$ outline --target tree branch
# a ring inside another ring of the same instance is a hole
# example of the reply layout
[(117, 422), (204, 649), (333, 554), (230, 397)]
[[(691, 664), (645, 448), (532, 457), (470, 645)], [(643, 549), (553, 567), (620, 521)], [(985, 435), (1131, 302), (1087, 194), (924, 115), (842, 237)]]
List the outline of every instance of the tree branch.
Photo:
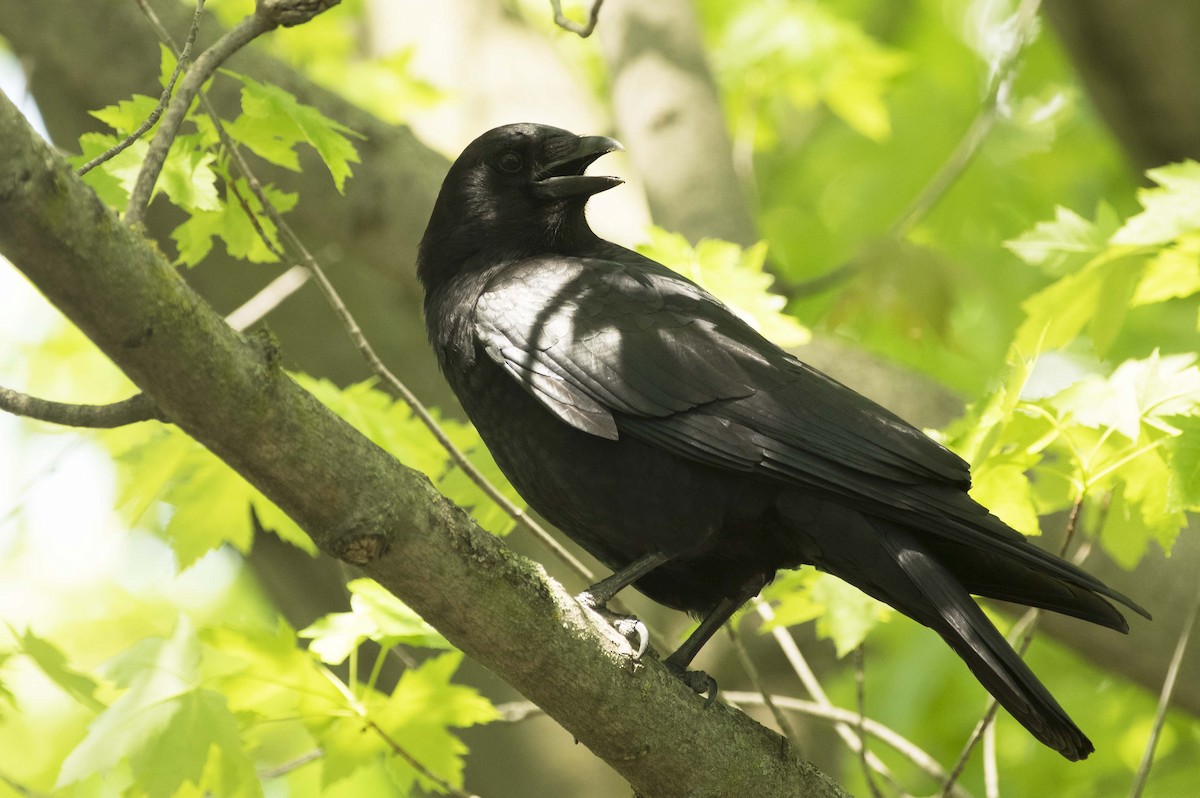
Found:
[[(179, 75), (189, 62), (190, 52), (196, 38), (203, 12), (204, 0), (197, 0), (195, 15), (183, 48), (177, 55), (176, 64), (171, 76), (160, 97), (158, 104), (138, 128), (117, 144), (80, 167), (76, 173), (82, 176), (86, 174), (97, 166), (109, 160), (126, 149), (152, 128), (168, 105)], [(151, 9), (141, 0), (140, 5), (153, 22), (158, 22)]]
[(222, 63), (238, 50), (260, 35), (276, 27), (278, 23), (257, 9), (200, 55), (187, 73), (178, 93), (171, 102), (156, 135), (152, 140), (128, 203), (125, 216), (127, 223), (135, 226), (141, 222), (151, 199), (153, 189), (180, 127), (198, 91)]
[(178, 277), (156, 249), (119, 221), (34, 132), (8, 99), (0, 96), (0, 218), (17, 221), (0, 226), (0, 250), (182, 428), (233, 467), (300, 524), (323, 551), (358, 566), (409, 604), (456, 645), (534, 701), (644, 794), (658, 796), (712, 795), (843, 796), (837, 784), (792, 754), (780, 738), (741, 713), (718, 705), (708, 707), (656, 661), (632, 662), (628, 643), (593, 613), (581, 607), (539, 568), (476, 527), (466, 514), (439, 495), (424, 476), (402, 466), (301, 389), (278, 366), (277, 358), (234, 331)]
[(582, 38), (587, 38), (595, 31), (598, 21), (600, 11), (604, 0), (593, 0), (586, 23), (579, 23), (572, 20), (563, 13), (561, 0), (551, 0), (551, 3), (555, 24), (567, 31), (575, 33)]
[(109, 429), (150, 420), (167, 421), (165, 417), (149, 397), (140, 393), (120, 402), (103, 405), (94, 405), (65, 403), (33, 397), (8, 388), (0, 387), (0, 409), (15, 415), (66, 426), (101, 429)]

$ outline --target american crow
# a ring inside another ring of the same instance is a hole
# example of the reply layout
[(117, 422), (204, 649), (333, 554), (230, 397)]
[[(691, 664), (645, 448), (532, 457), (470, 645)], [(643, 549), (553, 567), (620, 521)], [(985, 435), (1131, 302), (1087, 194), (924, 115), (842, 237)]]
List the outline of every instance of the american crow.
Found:
[(1126, 620), (1102, 595), (1146, 616), (1145, 610), (1088, 574), (1035, 547), (970, 498), (968, 464), (893, 414), (774, 346), (703, 289), (657, 262), (597, 237), (584, 219), (587, 198), (622, 183), (618, 178), (583, 174), (597, 157), (620, 148), (616, 141), (534, 124), (514, 124), (490, 130), (470, 144), (448, 171), (420, 246), (417, 271), (424, 287), (427, 330), (444, 374), (499, 465), (528, 504), (615, 572), (583, 594), (598, 609), (630, 583), (656, 602), (703, 618), (697, 630), (665, 663), (699, 690), (708, 678), (685, 669), (710, 636), (781, 569), (809, 564), (835, 575), (939, 633), (999, 702), (1038, 739), (1072, 761), (1086, 757), (1094, 748), (971, 599), (973, 594), (1049, 609), (1125, 632)]

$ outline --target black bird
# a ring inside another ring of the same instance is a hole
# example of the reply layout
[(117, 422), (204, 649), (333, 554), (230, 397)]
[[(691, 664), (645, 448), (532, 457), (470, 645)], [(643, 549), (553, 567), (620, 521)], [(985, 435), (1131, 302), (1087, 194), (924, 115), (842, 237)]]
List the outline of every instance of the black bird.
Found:
[(665, 663), (700, 691), (708, 678), (686, 668), (709, 637), (780, 570), (808, 564), (831, 573), (939, 633), (993, 696), (1039, 740), (1074, 761), (1095, 749), (977, 606), (972, 594), (1048, 609), (1127, 632), (1127, 621), (1103, 596), (1150, 617), (1132, 601), (1076, 567), (1033, 546), (968, 496), (969, 468), (964, 461), (885, 409), (774, 346), (703, 289), (660, 264), (596, 236), (583, 213), (588, 197), (622, 183), (618, 178), (583, 174), (594, 159), (621, 147), (608, 137), (582, 137), (542, 124), (514, 124), (490, 130), (470, 144), (448, 171), (420, 246), (417, 271), (424, 287), (427, 330), (444, 374), (499, 465), (528, 504), (615, 572), (583, 594), (598, 609), (630, 583), (654, 601), (703, 618), (697, 630)]

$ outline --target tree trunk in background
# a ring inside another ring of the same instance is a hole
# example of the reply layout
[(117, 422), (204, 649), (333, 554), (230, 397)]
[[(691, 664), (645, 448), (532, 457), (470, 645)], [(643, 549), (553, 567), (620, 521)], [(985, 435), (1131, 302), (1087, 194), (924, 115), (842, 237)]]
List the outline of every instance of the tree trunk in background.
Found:
[(1043, 6), (1097, 108), (1135, 166), (1140, 170), (1187, 158), (1200, 159), (1200, 4), (1192, 0), (1047, 0)]

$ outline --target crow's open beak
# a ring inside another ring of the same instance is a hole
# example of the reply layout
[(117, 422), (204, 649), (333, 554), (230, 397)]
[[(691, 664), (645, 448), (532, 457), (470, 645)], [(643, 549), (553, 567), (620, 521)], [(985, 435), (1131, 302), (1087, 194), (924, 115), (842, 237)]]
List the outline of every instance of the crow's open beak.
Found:
[(572, 138), (564, 137), (546, 143), (547, 154), (552, 160), (539, 171), (534, 183), (536, 193), (548, 199), (562, 199), (588, 197), (619, 185), (625, 182), (618, 177), (586, 175), (582, 174), (590, 164), (602, 155), (623, 149), (617, 141), (604, 136), (589, 136)]

